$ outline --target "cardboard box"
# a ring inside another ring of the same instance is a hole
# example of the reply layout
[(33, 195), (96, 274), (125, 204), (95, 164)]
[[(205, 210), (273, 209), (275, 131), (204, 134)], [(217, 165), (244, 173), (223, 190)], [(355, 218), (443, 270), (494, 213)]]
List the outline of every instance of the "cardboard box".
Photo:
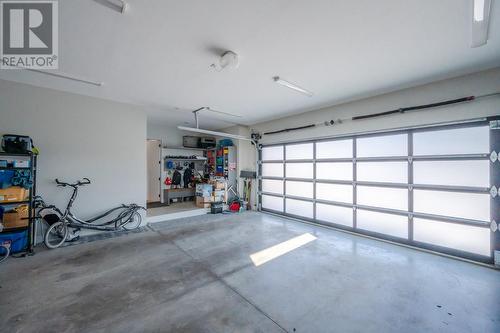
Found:
[(23, 205), (10, 212), (6, 212), (3, 214), (3, 218), (2, 222), (4, 226), (5, 229), (24, 227), (27, 227), (29, 222), (28, 217), (28, 207), (27, 205)]
[(210, 203), (211, 197), (203, 197), (197, 196), (196, 199), (196, 206), (199, 208), (210, 208), (211, 202)]
[(24, 188), (16, 186), (14, 186), (4, 189), (0, 189), (0, 202), (22, 201), (26, 199), (28, 195), (28, 190), (24, 189)]

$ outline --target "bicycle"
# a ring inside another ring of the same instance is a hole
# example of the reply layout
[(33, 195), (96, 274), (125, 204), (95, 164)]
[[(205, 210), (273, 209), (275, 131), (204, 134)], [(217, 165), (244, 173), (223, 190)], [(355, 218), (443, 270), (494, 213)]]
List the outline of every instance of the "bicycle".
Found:
[[(78, 188), (92, 183), (88, 178), (83, 178), (83, 180), (72, 183), (61, 182), (57, 178), (55, 181), (58, 187), (71, 187), (73, 192), (64, 212), (63, 212), (53, 205), (46, 205), (42, 198), (38, 196), (34, 198), (34, 205), (37, 209), (36, 218), (44, 220), (49, 226), (44, 235), (44, 242), (47, 247), (51, 249), (57, 248), (62, 245), (65, 241), (72, 241), (78, 239), (80, 229), (86, 229), (99, 230), (103, 231), (132, 230), (136, 229), (141, 225), (142, 217), (138, 211), (146, 209), (136, 204), (122, 205), (111, 209), (99, 215), (87, 220), (80, 219), (73, 214), (71, 209), (78, 195)], [(116, 217), (100, 222), (99, 221), (111, 215), (116, 213)]]
[(8, 258), (10, 254), (11, 242), (9, 241), (5, 241), (1, 243), (0, 244), (0, 263), (7, 259)]

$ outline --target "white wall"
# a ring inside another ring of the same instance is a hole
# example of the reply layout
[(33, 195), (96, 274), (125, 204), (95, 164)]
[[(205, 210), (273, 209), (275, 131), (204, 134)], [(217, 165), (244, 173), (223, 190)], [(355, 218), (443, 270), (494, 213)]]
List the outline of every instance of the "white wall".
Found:
[(147, 140), (147, 179), (148, 177), (147, 186), (147, 202), (156, 202), (160, 201), (160, 183), (159, 179), (161, 176), (161, 163), (158, 162), (161, 161), (161, 141), (157, 140)]
[(148, 121), (147, 126), (147, 138), (150, 139), (161, 140), (163, 146), (174, 147), (182, 147), (183, 143), (182, 135), (195, 135), (193, 134), (188, 134), (176, 128), (178, 124), (167, 125), (163, 124), (158, 124)]
[[(253, 125), (252, 128), (260, 132), (271, 131), (323, 122), (329, 120), (342, 119), (358, 115), (364, 115), (396, 109), (402, 107), (426, 104), (473, 95), (479, 95), (488, 94), (500, 91), (500, 68), (494, 69), (452, 79), (440, 81), (391, 93), (314, 111)], [(368, 131), (378, 130), (462, 120), (500, 114), (500, 96), (496, 96), (458, 105), (436, 108), (423, 111), (359, 121), (345, 123), (328, 127), (322, 126), (317, 128), (294, 131), (288, 133), (264, 136), (261, 143), (272, 143), (286, 141), (292, 141)]]
[(145, 206), (146, 198), (146, 116), (139, 107), (63, 92), (0, 80), (0, 134), (11, 133), (31, 136), (36, 146), (40, 149), (38, 179), (38, 192), (50, 203), (54, 203), (59, 207), (63, 207), (70, 193), (69, 189), (55, 187), (54, 179), (58, 178), (70, 182), (86, 177), (92, 179), (92, 184), (81, 189), (73, 211), (84, 218), (122, 203), (136, 203)]

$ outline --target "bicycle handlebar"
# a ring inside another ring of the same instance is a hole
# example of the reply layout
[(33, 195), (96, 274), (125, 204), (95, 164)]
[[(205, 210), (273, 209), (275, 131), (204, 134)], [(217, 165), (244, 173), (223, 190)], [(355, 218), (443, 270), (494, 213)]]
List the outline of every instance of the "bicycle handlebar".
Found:
[(67, 186), (75, 187), (80, 186), (91, 184), (91, 181), (87, 178), (83, 178), (80, 182), (80, 180), (75, 183), (72, 184), (64, 182), (58, 181), (60, 180), (56, 178), (55, 181), (56, 182), (58, 186), (66, 187)]

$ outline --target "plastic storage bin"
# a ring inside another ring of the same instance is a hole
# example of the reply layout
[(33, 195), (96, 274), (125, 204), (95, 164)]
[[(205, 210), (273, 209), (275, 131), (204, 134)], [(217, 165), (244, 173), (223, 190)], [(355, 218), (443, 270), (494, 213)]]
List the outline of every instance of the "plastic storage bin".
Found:
[(27, 229), (26, 231), (14, 232), (5, 232), (0, 234), (0, 243), (9, 242), (11, 243), (11, 253), (15, 253), (24, 251), (26, 249), (27, 245), (28, 238), (28, 234)]

